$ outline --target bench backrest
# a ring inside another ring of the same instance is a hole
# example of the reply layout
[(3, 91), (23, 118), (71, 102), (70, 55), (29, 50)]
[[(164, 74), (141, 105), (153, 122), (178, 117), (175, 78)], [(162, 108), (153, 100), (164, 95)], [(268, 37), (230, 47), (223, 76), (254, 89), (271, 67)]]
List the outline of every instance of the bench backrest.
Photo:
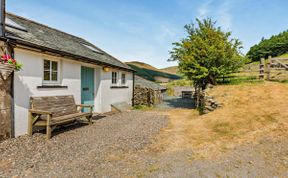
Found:
[(75, 103), (74, 97), (71, 95), (67, 95), (69, 96), (49, 96), (35, 97), (31, 97), (30, 99), (31, 109), (47, 111), (49, 111), (53, 113), (52, 117), (56, 117), (70, 114), (77, 113), (77, 107)]

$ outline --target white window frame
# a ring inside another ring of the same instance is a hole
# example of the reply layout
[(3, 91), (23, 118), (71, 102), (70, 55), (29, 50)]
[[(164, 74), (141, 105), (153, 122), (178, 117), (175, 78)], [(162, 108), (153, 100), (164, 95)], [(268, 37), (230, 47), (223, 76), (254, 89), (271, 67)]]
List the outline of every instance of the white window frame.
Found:
[[(111, 74), (111, 84), (114, 86), (118, 85), (118, 80), (119, 76), (118, 78), (119, 74), (117, 71), (112, 71)], [(114, 79), (113, 81), (113, 73), (117, 74), (116, 75), (116, 83), (113, 83)]]
[[(43, 84), (48, 85), (56, 85), (60, 84), (61, 79), (60, 81), (61, 65), (60, 60), (47, 58), (43, 58), (42, 76), (43, 78), (42, 77)], [(49, 80), (44, 80), (44, 66), (45, 60), (50, 61), (50, 80), (48, 81)], [(52, 61), (55, 62), (57, 62), (57, 81), (52, 81)]]

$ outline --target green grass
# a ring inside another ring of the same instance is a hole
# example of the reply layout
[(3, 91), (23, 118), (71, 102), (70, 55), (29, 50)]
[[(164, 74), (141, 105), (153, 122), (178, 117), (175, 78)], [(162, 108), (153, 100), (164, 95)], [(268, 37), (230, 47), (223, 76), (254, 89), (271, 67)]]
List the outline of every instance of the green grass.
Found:
[(152, 110), (153, 108), (154, 107), (143, 105), (135, 105), (135, 107), (134, 105), (132, 109), (134, 110), (138, 110), (145, 111)]
[(224, 77), (224, 79), (220, 77), (220, 78), (217, 79), (217, 84), (222, 85), (237, 85), (249, 83), (260, 83), (264, 82), (260, 80), (259, 81), (258, 76), (248, 75), (241, 75), (241, 73), (234, 73), (236, 74), (231, 74), (227, 76)]
[(278, 58), (288, 58), (288, 54), (284, 54), (277, 57)]
[(193, 86), (193, 81), (184, 79), (179, 80), (173, 81), (168, 83), (167, 86)]

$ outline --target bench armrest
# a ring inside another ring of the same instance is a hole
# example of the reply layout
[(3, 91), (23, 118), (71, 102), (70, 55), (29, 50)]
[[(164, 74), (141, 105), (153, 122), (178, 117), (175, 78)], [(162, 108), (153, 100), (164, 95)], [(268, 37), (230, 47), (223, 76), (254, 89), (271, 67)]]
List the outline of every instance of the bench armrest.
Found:
[(83, 104), (80, 104), (75, 106), (79, 107), (93, 107), (93, 105)]
[(29, 112), (35, 114), (49, 115), (53, 113), (49, 111), (37, 110), (33, 109), (29, 109)]
[(90, 108), (90, 113), (94, 112), (93, 111), (93, 109), (94, 105), (82, 104), (78, 105), (75, 105), (80, 108), (80, 110), (83, 108)]

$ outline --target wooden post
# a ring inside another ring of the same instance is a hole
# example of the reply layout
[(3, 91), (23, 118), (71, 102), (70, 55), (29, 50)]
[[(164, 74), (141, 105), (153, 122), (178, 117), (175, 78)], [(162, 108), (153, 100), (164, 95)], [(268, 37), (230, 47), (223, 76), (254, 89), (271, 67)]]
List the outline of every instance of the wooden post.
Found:
[(49, 114), (47, 119), (47, 123), (46, 130), (47, 139), (50, 139), (51, 137), (52, 132), (51, 123), (52, 116), (53, 115)]
[(11, 74), (5, 81), (2, 76), (1, 78), (0, 76), (0, 140), (2, 140), (13, 137), (12, 136), (12, 81), (13, 77)]
[(259, 78), (260, 80), (264, 80), (265, 66), (265, 59), (263, 58), (260, 59), (259, 72)]
[(267, 80), (270, 80), (271, 67), (271, 63), (272, 59), (271, 61), (272, 57), (270, 56), (268, 57), (267, 70)]
[(28, 114), (28, 135), (31, 136), (32, 136), (33, 132), (33, 115), (30, 111)]

